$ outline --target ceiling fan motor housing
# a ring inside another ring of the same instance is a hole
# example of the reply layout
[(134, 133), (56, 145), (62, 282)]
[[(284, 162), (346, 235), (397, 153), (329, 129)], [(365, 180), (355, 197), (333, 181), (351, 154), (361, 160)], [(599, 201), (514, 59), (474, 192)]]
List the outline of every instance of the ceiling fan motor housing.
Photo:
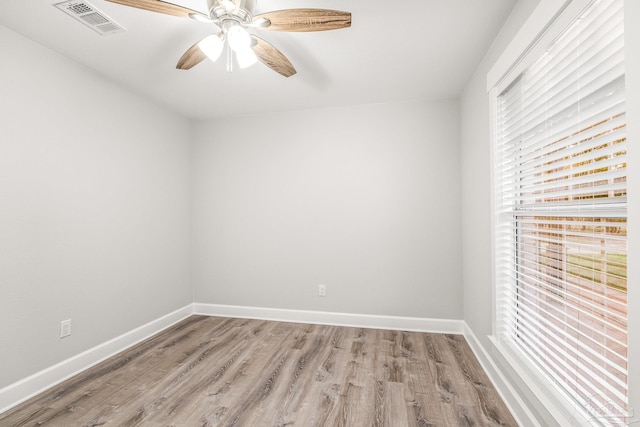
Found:
[(209, 9), (210, 18), (214, 20), (223, 21), (226, 19), (231, 19), (243, 24), (249, 24), (252, 19), (252, 12), (255, 4), (254, 0), (207, 0), (207, 2)]

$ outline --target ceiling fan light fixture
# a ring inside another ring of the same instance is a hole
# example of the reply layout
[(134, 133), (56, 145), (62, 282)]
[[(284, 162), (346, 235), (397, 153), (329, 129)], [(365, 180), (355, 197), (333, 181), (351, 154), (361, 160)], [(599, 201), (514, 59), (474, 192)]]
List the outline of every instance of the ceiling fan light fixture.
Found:
[(285, 77), (290, 77), (296, 73), (295, 68), (283, 53), (266, 41), (248, 32), (246, 28), (264, 28), (272, 31), (295, 32), (310, 32), (334, 30), (351, 27), (351, 13), (337, 10), (314, 8), (300, 8), (275, 10), (254, 15), (256, 0), (198, 0), (206, 4), (207, 12), (190, 8), (172, 3), (173, 0), (106, 0), (112, 2), (143, 10), (181, 17), (187, 17), (212, 24), (216, 27), (216, 33), (192, 45), (179, 59), (176, 68), (182, 70), (188, 70), (199, 64), (207, 57), (213, 61), (218, 59), (225, 47), (227, 48), (227, 70), (232, 71), (235, 55), (240, 68), (248, 67), (259, 59), (261, 63)]
[(226, 34), (228, 43), (232, 50), (237, 53), (242, 50), (249, 48), (251, 44), (251, 39), (250, 35), (246, 29), (240, 25), (233, 25), (228, 29)]
[(220, 36), (216, 34), (213, 34), (207, 37), (206, 37), (199, 42), (198, 46), (202, 51), (210, 60), (215, 62), (220, 56), (222, 52), (224, 45), (223, 41)]
[(237, 61), (240, 68), (244, 69), (256, 63), (257, 61), (257, 57), (253, 51), (250, 47), (246, 47), (235, 51)]

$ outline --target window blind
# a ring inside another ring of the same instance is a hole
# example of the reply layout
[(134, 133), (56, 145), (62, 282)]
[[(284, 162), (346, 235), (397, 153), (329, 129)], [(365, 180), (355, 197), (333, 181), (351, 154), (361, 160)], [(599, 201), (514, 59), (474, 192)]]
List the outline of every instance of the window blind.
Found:
[(494, 161), (497, 224), (495, 237), (497, 334), (502, 341), (511, 343), (549, 380), (581, 407), (588, 416), (604, 425), (620, 425), (627, 412), (627, 242), (626, 183), (627, 169), (623, 8), (623, 0), (594, 1), (549, 47), (546, 52), (500, 94), (497, 101), (497, 132)]

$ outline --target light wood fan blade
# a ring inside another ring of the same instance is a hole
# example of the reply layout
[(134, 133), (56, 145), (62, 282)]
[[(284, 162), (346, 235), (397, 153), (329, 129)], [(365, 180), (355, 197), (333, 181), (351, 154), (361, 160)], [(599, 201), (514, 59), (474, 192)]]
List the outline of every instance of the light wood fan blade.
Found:
[(160, 13), (181, 17), (189, 17), (193, 14), (208, 17), (202, 14), (202, 12), (190, 9), (160, 0), (107, 0), (107, 1), (127, 6), (145, 10)]
[(267, 66), (285, 77), (289, 77), (296, 74), (296, 70), (289, 60), (276, 48), (264, 40), (254, 35), (251, 36), (253, 41), (252, 48), (258, 59)]
[(197, 42), (186, 51), (179, 60), (176, 66), (177, 69), (188, 70), (199, 64), (201, 62), (207, 57), (202, 50), (198, 46), (199, 42)]
[(263, 28), (276, 31), (299, 32), (308, 32), (332, 30), (351, 27), (351, 13), (340, 11), (324, 9), (302, 9), (293, 9), (279, 10), (256, 15), (253, 20), (255, 22), (263, 18), (269, 20), (270, 24)]

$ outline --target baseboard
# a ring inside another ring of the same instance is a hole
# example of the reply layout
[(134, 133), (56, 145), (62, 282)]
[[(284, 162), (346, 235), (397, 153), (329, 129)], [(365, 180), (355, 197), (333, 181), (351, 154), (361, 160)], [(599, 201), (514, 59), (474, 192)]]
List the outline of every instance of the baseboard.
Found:
[(466, 322), (463, 322), (464, 326), (464, 336), (479, 362), (514, 417), (519, 426), (524, 426), (541, 427), (541, 425), (527, 406), (524, 401), (498, 366), (486, 350), (482, 345)]
[(193, 314), (193, 304), (184, 307), (150, 322), (124, 334), (99, 345), (10, 385), (0, 389), (0, 414), (38, 394), (106, 359), (134, 345)]
[(298, 310), (240, 306), (194, 303), (194, 314), (213, 316), (243, 318), (289, 322), (331, 325), (366, 328), (426, 332), (462, 334), (464, 329), (462, 320), (437, 319), (423, 318), (356, 314)]
[(440, 333), (462, 334), (465, 330), (463, 320), (456, 320), (358, 314), (297, 310), (225, 305), (193, 303), (161, 317), (124, 334), (90, 349), (10, 385), (0, 389), (0, 414), (40, 393), (163, 330), (193, 314), (214, 316), (259, 319), (288, 322), (320, 324), (353, 327)]

